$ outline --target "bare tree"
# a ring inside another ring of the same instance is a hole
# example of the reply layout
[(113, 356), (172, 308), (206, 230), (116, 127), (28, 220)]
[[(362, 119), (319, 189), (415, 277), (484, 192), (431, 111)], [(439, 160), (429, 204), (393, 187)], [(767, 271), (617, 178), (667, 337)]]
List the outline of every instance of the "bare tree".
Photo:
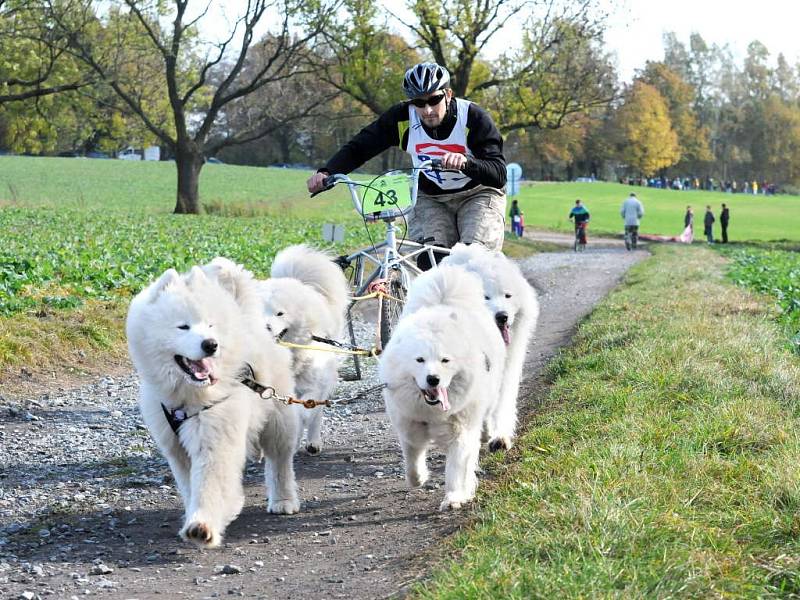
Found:
[[(189, 0), (173, 0), (169, 6), (157, 0), (124, 0), (101, 21), (108, 37), (103, 45), (84, 33), (87, 23), (97, 20), (87, 0), (73, 0), (84, 2), (84, 18), (80, 21), (62, 18), (61, 4), (46, 0), (53, 20), (70, 42), (70, 50), (115, 91), (128, 111), (138, 116), (149, 130), (175, 156), (178, 178), (176, 213), (200, 213), (198, 188), (199, 174), (206, 158), (225, 147), (256, 140), (288, 122), (308, 116), (326, 98), (315, 98), (309, 103), (292, 102), (292, 98), (254, 108), (248, 129), (235, 131), (225, 127), (226, 112), (251, 94), (267, 86), (307, 72), (301, 65), (301, 58), (326, 22), (324, 15), (331, 13), (332, 7), (321, 2), (313, 25), (293, 23), (290, 16), (299, 12), (293, 0), (247, 0), (243, 13), (237, 19), (228, 37), (220, 42), (206, 43), (199, 40), (196, 29), (204, 18), (209, 18), (210, 3), (197, 15), (189, 16)], [(160, 84), (154, 92), (152, 82), (143, 77), (127, 78), (120, 75), (138, 66), (137, 61), (151, 61), (158, 56)], [(268, 19), (277, 16), (279, 20), (276, 30), (257, 43), (257, 31), (264, 27)], [(168, 119), (164, 119), (163, 106), (168, 106)]]

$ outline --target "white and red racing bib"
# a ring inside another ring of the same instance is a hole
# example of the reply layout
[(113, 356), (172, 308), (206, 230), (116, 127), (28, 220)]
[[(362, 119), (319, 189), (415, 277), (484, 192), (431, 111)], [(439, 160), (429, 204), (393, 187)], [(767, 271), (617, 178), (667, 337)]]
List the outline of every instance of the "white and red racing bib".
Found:
[[(435, 140), (427, 134), (417, 113), (413, 106), (409, 104), (409, 134), (407, 152), (411, 155), (414, 166), (419, 166), (423, 161), (442, 156), (447, 153), (460, 153), (470, 158), (474, 155), (467, 146), (467, 115), (470, 102), (466, 100), (458, 99), (457, 104), (457, 120), (449, 136), (443, 140)], [(426, 170), (421, 173), (442, 189), (458, 191), (472, 180), (461, 172), (439, 172)]]

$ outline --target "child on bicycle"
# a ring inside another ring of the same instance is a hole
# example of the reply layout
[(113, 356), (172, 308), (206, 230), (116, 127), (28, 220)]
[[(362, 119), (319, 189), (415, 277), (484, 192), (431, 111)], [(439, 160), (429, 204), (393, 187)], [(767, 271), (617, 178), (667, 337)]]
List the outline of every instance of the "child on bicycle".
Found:
[[(424, 170), (419, 180), (419, 192), (409, 232), (410, 239), (448, 248), (459, 242), (481, 244), (492, 250), (501, 250), (504, 236), (506, 166), (501, 135), (487, 112), (472, 102), (454, 97), (449, 85), (451, 76), (444, 67), (434, 63), (419, 63), (405, 73), (403, 88), (408, 100), (395, 105), (351, 139), (321, 168), (307, 182), (308, 190), (313, 193), (323, 190), (323, 180), (330, 174), (347, 174), (391, 146), (397, 146), (409, 153), (415, 166), (430, 158), (440, 158), (444, 169), (452, 172)], [(419, 263), (422, 269), (431, 267), (425, 255)]]
[(587, 208), (583, 205), (581, 200), (577, 199), (574, 206), (570, 212), (568, 217), (570, 220), (574, 220), (575, 232), (580, 244), (585, 245), (587, 242), (587, 225), (590, 219), (590, 214)]

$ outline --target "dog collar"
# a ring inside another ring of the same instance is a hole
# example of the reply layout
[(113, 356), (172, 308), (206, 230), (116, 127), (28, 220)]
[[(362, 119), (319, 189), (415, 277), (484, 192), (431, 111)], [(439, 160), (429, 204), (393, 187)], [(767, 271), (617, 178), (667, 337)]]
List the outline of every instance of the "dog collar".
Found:
[(201, 408), (199, 412), (189, 416), (183, 408), (169, 409), (162, 403), (161, 406), (167, 421), (174, 433), (178, 435), (179, 430), (185, 421), (192, 417), (196, 416), (201, 412), (212, 407), (208, 406)]

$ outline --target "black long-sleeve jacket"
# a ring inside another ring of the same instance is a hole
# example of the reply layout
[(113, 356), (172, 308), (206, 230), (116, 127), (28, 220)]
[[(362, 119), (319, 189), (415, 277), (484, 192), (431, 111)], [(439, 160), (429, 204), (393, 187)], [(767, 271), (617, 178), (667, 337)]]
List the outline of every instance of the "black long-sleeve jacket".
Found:
[[(407, 152), (409, 125), (409, 110), (407, 101), (392, 107), (375, 121), (364, 128), (338, 151), (320, 171), (347, 174), (390, 147), (397, 146)], [(481, 184), (500, 189), (506, 184), (506, 163), (503, 153), (503, 140), (488, 112), (471, 102), (467, 115), (467, 145), (473, 155), (461, 171), (470, 178), (462, 189), (469, 189)], [(447, 112), (440, 125), (434, 129), (423, 126), (430, 137), (439, 140), (446, 139), (452, 131), (457, 121), (456, 99), (450, 102)], [(419, 177), (419, 189), (427, 195), (439, 195), (460, 190), (443, 190), (427, 177)]]

